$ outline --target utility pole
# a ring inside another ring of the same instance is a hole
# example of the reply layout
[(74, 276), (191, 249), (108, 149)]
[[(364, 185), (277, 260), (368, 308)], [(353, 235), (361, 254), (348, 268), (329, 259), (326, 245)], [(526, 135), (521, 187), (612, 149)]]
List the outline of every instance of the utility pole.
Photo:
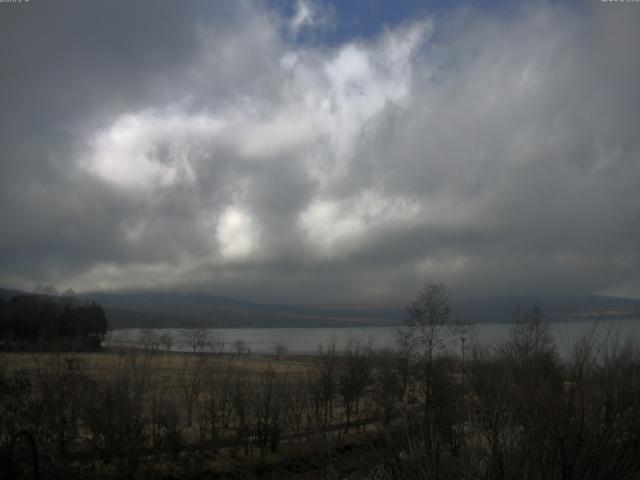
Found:
[(462, 371), (461, 385), (462, 393), (462, 400), (463, 410), (466, 403), (465, 400), (465, 343), (466, 339), (465, 335), (460, 337), (461, 345), (461, 349)]
[(465, 377), (465, 343), (466, 339), (465, 335), (460, 337), (461, 343), (461, 347), (462, 369), (462, 387), (463, 395), (464, 397)]

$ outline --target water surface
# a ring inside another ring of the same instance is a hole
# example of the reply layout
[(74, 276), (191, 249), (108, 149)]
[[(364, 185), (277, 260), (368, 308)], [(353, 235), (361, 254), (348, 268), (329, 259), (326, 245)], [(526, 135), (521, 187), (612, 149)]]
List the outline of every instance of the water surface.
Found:
[[(209, 336), (222, 335), (227, 343), (226, 352), (234, 351), (232, 345), (238, 339), (242, 340), (251, 353), (272, 354), (278, 345), (282, 345), (288, 353), (303, 354), (312, 354), (317, 353), (319, 345), (325, 346), (334, 343), (339, 351), (343, 351), (349, 341), (356, 340), (364, 344), (369, 344), (377, 349), (394, 346), (397, 327), (349, 327), (347, 328), (247, 328), (206, 330)], [(557, 322), (551, 323), (550, 330), (560, 354), (565, 357), (571, 353), (576, 342), (593, 330), (595, 343), (601, 343), (605, 340), (622, 344), (629, 340), (640, 340), (640, 319), (626, 319), (624, 320), (602, 320), (596, 325), (591, 321), (577, 321)], [(496, 345), (507, 338), (512, 328), (512, 324), (496, 323), (468, 326), (463, 332), (459, 331), (451, 332), (447, 329), (442, 332), (448, 340), (449, 348), (460, 349), (460, 337), (464, 336), (467, 348), (477, 342), (484, 345)], [(141, 330), (134, 329), (110, 330), (105, 343), (112, 345), (131, 345), (139, 337)], [(172, 351), (190, 351), (181, 329), (151, 329), (155, 335), (169, 334), (173, 340)]]

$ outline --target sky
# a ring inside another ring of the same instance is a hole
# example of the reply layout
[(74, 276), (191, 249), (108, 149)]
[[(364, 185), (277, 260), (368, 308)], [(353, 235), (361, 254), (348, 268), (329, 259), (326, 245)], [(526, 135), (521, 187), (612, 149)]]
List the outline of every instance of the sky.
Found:
[(603, 293), (640, 297), (640, 82), (640, 2), (569, 2), (319, 1), (31, 0), (0, 5), (0, 286), (31, 290), (37, 282), (80, 291), (160, 291), (208, 293), (258, 301), (295, 303), (386, 301), (411, 297), (425, 281), (445, 282), (456, 296), (553, 295)]

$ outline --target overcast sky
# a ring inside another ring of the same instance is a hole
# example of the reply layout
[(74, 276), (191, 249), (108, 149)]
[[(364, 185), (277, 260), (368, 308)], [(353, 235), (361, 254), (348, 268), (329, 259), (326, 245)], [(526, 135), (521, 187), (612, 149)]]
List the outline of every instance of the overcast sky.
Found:
[(143, 289), (207, 293), (274, 302), (390, 300), (411, 297), (425, 279), (446, 282), (457, 296), (602, 292), (640, 296), (640, 3), (501, 2), (395, 2), (367, 1), (327, 3), (312, 1), (32, 1), (0, 5), (0, 286), (29, 289), (39, 282), (79, 291)]

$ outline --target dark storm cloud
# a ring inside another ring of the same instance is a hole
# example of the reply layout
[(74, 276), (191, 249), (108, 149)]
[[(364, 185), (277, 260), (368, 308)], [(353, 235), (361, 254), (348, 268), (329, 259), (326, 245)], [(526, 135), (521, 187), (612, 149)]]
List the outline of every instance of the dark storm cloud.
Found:
[[(243, 20), (242, 11), (230, 3), (154, 1), (130, 2), (117, 0), (112, 2), (84, 1), (37, 2), (17, 5), (4, 5), (0, 17), (2, 57), (0, 134), (3, 170), (0, 208), (6, 228), (1, 243), (2, 268), (10, 281), (28, 282), (46, 276), (54, 280), (57, 275), (81, 271), (97, 261), (146, 262), (177, 248), (189, 248), (192, 236), (184, 226), (192, 201), (172, 192), (149, 201), (132, 194), (125, 195), (76, 167), (75, 157), (85, 138), (121, 112), (173, 101), (190, 69), (194, 53), (202, 48), (200, 32), (214, 30), (229, 33)], [(150, 243), (141, 248), (131, 248), (121, 235), (122, 227), (148, 217), (151, 210), (164, 212), (151, 220), (153, 230), (173, 230), (172, 238), (160, 236), (161, 244)], [(207, 88), (220, 87), (213, 76)]]
[[(2, 7), (1, 23), (3, 111), (0, 115), (3, 167), (0, 213), (7, 228), (0, 239), (0, 283), (27, 287), (41, 280), (79, 289), (114, 288), (172, 288), (281, 301), (332, 300), (406, 297), (425, 277), (443, 280), (461, 293), (543, 294), (607, 290), (637, 294), (640, 281), (640, 206), (636, 190), (640, 180), (640, 141), (637, 134), (640, 62), (633, 52), (639, 43), (637, 5), (594, 4), (584, 11), (544, 3), (483, 13), (465, 7), (433, 18), (411, 19), (374, 37), (328, 47), (308, 41), (314, 28), (326, 29), (326, 18), (304, 13), (327, 11), (309, 2), (298, 2), (298, 10), (290, 19), (258, 2), (36, 2)], [(301, 24), (309, 38), (295, 42)]]

